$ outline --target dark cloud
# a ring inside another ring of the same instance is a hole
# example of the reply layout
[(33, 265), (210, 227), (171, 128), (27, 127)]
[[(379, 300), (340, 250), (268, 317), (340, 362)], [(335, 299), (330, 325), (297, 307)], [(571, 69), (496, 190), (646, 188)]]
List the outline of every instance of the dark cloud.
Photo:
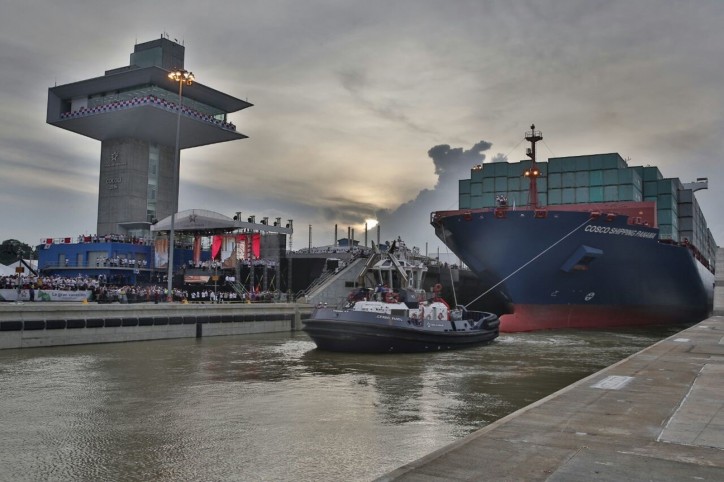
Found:
[[(492, 148), (492, 143), (482, 140), (468, 149), (453, 147), (447, 144), (435, 146), (428, 151), (428, 156), (432, 159), (438, 179), (433, 189), (422, 189), (414, 199), (405, 203), (393, 210), (382, 210), (377, 213), (377, 218), (380, 222), (381, 229), (385, 236), (390, 239), (400, 236), (409, 244), (423, 249), (425, 242), (434, 239), (434, 232), (428, 221), (432, 211), (458, 209), (458, 179), (469, 178), (471, 168), (477, 164), (483, 163), (486, 158), (485, 152)], [(503, 154), (497, 154), (495, 158), (505, 158)]]
[(428, 151), (428, 155), (433, 160), (435, 168), (435, 172), (441, 180), (451, 176), (458, 176), (462, 171), (469, 170), (471, 167), (484, 161), (486, 156), (482, 153), (488, 150), (493, 145), (486, 141), (480, 141), (467, 151), (462, 148), (451, 148), (448, 144), (435, 146)]

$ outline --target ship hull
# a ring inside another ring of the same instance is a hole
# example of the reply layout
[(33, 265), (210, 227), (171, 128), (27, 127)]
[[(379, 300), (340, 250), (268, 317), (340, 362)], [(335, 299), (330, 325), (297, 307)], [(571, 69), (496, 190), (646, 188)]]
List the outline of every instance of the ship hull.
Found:
[(686, 246), (658, 242), (658, 229), (643, 225), (630, 225), (628, 216), (592, 215), (591, 211), (550, 211), (516, 210), (499, 211), (491, 210), (441, 212), (434, 215), (433, 222), (438, 237), (482, 279), (487, 279), (490, 292), (509, 298), (514, 307), (513, 312), (501, 315), (501, 331), (510, 332), (562, 328), (609, 328), (627, 326), (696, 322), (708, 316), (712, 305), (714, 277)]

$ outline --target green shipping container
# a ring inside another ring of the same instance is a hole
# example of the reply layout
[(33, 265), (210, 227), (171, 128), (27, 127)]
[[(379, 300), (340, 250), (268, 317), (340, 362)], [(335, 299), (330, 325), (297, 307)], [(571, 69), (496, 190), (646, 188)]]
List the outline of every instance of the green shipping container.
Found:
[(498, 193), (507, 191), (508, 189), (507, 177), (496, 177), (495, 180), (495, 192), (499, 192)]
[(650, 181), (656, 181), (662, 179), (663, 177), (658, 167), (652, 166), (647, 167), (643, 167), (643, 182)]
[(495, 205), (495, 195), (492, 193), (484, 193), (481, 197), (481, 203), (479, 207), (494, 207)]
[(562, 191), (559, 189), (550, 189), (548, 192), (548, 201), (550, 205), (558, 205), (562, 203)]
[(540, 192), (544, 192), (548, 190), (548, 182), (546, 178), (538, 178), (537, 183), (537, 190), (540, 194)]
[(678, 222), (678, 218), (672, 210), (668, 209), (657, 209), (657, 220), (659, 225), (674, 225)]
[(596, 156), (601, 158), (601, 168), (605, 170), (606, 169), (619, 169), (628, 167), (626, 163), (621, 156), (616, 153), (611, 153), (607, 154), (599, 154)]
[(576, 158), (572, 157), (565, 157), (567, 158), (563, 158), (563, 173), (571, 173), (576, 171)]
[(550, 158), (548, 162), (548, 172), (549, 174), (556, 173), (562, 173), (563, 171), (563, 158)]
[(604, 187), (604, 202), (618, 201), (618, 185), (612, 186), (607, 186), (609, 185), (605, 186)]
[(573, 188), (564, 188), (562, 191), (562, 204), (571, 204), (575, 203), (575, 189)]
[(496, 162), (491, 164), (494, 168), (494, 173), (496, 178), (502, 176), (507, 177), (508, 175), (508, 168), (509, 164), (506, 162)]
[(559, 173), (552, 173), (548, 175), (548, 183), (550, 188), (558, 189), (562, 187), (562, 175)]
[(668, 178), (657, 181), (657, 189), (659, 195), (664, 194), (671, 194), (675, 200), (678, 200), (678, 194), (680, 182), (678, 179), (672, 178)]
[(547, 206), (548, 204), (548, 200), (547, 195), (548, 194), (539, 192), (538, 195), (538, 205), (541, 206)]
[(495, 178), (484, 178), (482, 184), (482, 189), (484, 193), (491, 193), (495, 191)]
[(656, 181), (644, 181), (643, 186), (643, 193), (644, 197), (649, 196), (657, 196), (658, 194), (658, 182)]
[(640, 176), (635, 168), (628, 168), (626, 169), (622, 169), (618, 171), (618, 180), (619, 184), (631, 184), (635, 186), (641, 191), (642, 183)]
[(470, 192), (468, 192), (472, 195), (481, 195), (483, 192), (483, 183), (481, 182), (475, 182), (470, 185)]
[(589, 202), (603, 202), (604, 198), (604, 186), (593, 186), (589, 188)]
[(459, 209), (469, 209), (471, 208), (470, 204), (471, 200), (469, 194), (462, 194), (462, 192), (459, 196)]
[(576, 177), (574, 172), (563, 172), (562, 175), (562, 187), (565, 188), (570, 188), (575, 187), (575, 181)]
[(574, 171), (590, 171), (590, 156), (577, 156), (574, 160)]
[(623, 184), (619, 185), (618, 194), (618, 201), (641, 201), (641, 194), (639, 190), (632, 184)]
[(470, 194), (470, 180), (468, 179), (462, 179), (464, 180), (459, 180), (459, 193), (462, 194)]
[(520, 189), (520, 178), (518, 177), (509, 177), (508, 180), (508, 189), (512, 191), (516, 191)]
[(676, 209), (677, 203), (673, 195), (669, 194), (659, 194), (657, 202), (657, 207), (661, 209)]
[(669, 239), (679, 242), (679, 237), (678, 230), (675, 226), (669, 225), (659, 225), (659, 239)]
[(608, 169), (603, 171), (603, 177), (604, 185), (607, 186), (618, 185), (618, 169)]
[(485, 169), (472, 169), (471, 172), (471, 179), (469, 179), (473, 182), (481, 182), (484, 176)]
[(603, 184), (603, 172), (604, 171), (600, 170), (589, 171), (589, 185), (592, 186), (602, 186)]
[(589, 171), (580, 171), (575, 173), (575, 187), (579, 188), (580, 187), (588, 187), (590, 184), (589, 180), (590, 174), (589, 176)]
[(577, 203), (585, 203), (589, 202), (589, 187), (578, 187), (575, 189), (576, 193), (575, 194)]

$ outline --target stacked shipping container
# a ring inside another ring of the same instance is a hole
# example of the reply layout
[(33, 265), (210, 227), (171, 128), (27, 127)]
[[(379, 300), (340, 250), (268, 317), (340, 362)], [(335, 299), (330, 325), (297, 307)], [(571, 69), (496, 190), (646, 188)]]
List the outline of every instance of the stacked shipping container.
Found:
[[(678, 178), (664, 178), (658, 168), (653, 166), (644, 166), (629, 167), (624, 159), (617, 153), (551, 158), (546, 162), (537, 162), (541, 174), (537, 184), (539, 206), (548, 206), (625, 201), (631, 202), (656, 201), (659, 238), (678, 242), (689, 241), (709, 260), (714, 260), (717, 247), (692, 190), (684, 188)], [(515, 163), (499, 162), (476, 166), (471, 172), (471, 178), (459, 181), (459, 209), (491, 208), (498, 206), (497, 199), (504, 195), (510, 208), (527, 206), (529, 202), (529, 180), (523, 173), (531, 166), (531, 161), (526, 160)]]

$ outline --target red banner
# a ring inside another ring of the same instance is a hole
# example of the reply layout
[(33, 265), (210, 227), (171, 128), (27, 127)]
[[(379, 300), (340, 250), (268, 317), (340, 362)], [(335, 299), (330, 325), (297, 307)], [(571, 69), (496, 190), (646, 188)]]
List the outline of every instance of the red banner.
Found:
[(218, 235), (214, 235), (216, 236), (213, 236), (212, 245), (211, 258), (215, 260), (218, 259), (222, 247), (223, 241), (223, 236)]

